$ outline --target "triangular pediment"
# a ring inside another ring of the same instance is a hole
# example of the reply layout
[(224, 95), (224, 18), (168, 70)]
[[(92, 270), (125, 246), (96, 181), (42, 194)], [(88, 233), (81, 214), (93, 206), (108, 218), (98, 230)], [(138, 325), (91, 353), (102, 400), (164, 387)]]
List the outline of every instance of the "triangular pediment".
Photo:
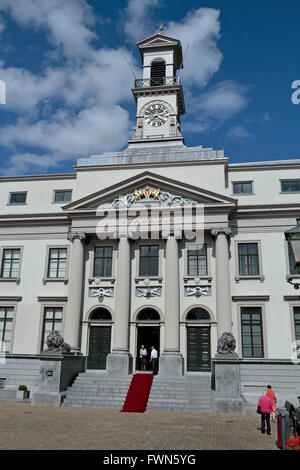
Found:
[(130, 207), (141, 204), (152, 204), (158, 207), (164, 207), (203, 204), (212, 208), (221, 206), (233, 210), (237, 204), (236, 200), (223, 195), (218, 194), (165, 177), (160, 176), (149, 172), (144, 172), (129, 179), (122, 181), (115, 185), (89, 195), (71, 203), (63, 207), (64, 211), (69, 212), (95, 211), (100, 208), (113, 209)]
[(138, 48), (149, 47), (158, 45), (167, 46), (176, 46), (180, 45), (180, 41), (177, 39), (166, 36), (159, 33), (156, 34), (137, 43)]

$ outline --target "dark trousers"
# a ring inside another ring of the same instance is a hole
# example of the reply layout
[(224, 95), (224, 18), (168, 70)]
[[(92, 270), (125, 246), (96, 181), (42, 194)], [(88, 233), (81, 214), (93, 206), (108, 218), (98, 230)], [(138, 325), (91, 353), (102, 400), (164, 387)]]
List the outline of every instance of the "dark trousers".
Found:
[(154, 375), (158, 375), (157, 374), (158, 358), (153, 358), (151, 362), (152, 362), (152, 366), (153, 372)]
[(266, 421), (267, 429), (267, 433), (269, 433), (271, 432), (270, 421), (270, 413), (262, 413), (261, 416), (261, 431), (264, 432), (265, 432), (265, 423)]

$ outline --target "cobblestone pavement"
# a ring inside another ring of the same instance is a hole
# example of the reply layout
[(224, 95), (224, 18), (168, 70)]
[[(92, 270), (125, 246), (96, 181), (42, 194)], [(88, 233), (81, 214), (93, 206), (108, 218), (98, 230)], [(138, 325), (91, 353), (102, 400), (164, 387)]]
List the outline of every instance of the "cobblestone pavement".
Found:
[(226, 415), (206, 413), (198, 413), (149, 411), (143, 414), (133, 413), (121, 413), (116, 410), (90, 409), (84, 408), (67, 408), (33, 407), (29, 404), (13, 403), (0, 403), (0, 450), (59, 450), (63, 449), (78, 450), (201, 450), (276, 450), (276, 425), (272, 423), (272, 436), (263, 435), (258, 428), (260, 423), (260, 416), (256, 414), (242, 415)]

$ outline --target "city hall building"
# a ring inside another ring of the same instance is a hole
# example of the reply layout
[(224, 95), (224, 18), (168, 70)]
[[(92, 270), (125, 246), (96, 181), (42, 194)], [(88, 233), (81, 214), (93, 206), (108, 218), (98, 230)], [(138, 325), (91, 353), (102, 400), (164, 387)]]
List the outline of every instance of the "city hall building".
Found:
[[(0, 341), (2, 353), (0, 359), (0, 397), (13, 392), (21, 384), (27, 385), (32, 394), (39, 390), (42, 353), (47, 347), (47, 336), (53, 330), (58, 331), (69, 345), (74, 356), (83, 358), (79, 380), (130, 381), (131, 375), (139, 369), (139, 347), (144, 344), (148, 352), (148, 371), (151, 345), (158, 350), (159, 372), (153, 383), (199, 383), (209, 396), (214, 393), (211, 383), (218, 340), (225, 331), (235, 336), (241, 397), (253, 403), (269, 381), (283, 396), (300, 396), (299, 352), (300, 330), (300, 302), (298, 293), (291, 284), (300, 277), (296, 270), (294, 254), (284, 233), (296, 226), (300, 211), (300, 160), (289, 160), (231, 164), (224, 151), (211, 148), (185, 146), (179, 120), (186, 111), (183, 90), (179, 74), (183, 59), (180, 41), (160, 33), (138, 43), (143, 67), (143, 78), (135, 80), (132, 91), (137, 108), (135, 129), (126, 149), (79, 159), (73, 173), (0, 177)], [(203, 244), (186, 237), (183, 228), (174, 222), (173, 207), (183, 211), (187, 206), (203, 210)], [(142, 208), (144, 221), (137, 236), (135, 220)], [(149, 230), (154, 220), (155, 235)], [(74, 372), (68, 391), (76, 377)], [(102, 227), (109, 221), (107, 232)]]

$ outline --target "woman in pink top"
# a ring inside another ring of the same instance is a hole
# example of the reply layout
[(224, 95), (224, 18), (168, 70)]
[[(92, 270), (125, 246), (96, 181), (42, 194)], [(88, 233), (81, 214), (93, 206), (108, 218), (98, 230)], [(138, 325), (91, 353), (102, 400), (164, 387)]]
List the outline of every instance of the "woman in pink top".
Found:
[(270, 398), (266, 395), (262, 395), (259, 400), (258, 405), (260, 407), (261, 413), (261, 431), (264, 435), (265, 431), (265, 422), (267, 426), (267, 434), (271, 436), (270, 418), (270, 414), (272, 411), (272, 402)]
[(276, 403), (276, 399), (274, 391), (272, 389), (271, 385), (268, 385), (267, 388), (267, 396), (271, 399), (272, 403), (271, 421), (274, 422), (275, 422), (276, 414), (276, 408), (277, 410)]

